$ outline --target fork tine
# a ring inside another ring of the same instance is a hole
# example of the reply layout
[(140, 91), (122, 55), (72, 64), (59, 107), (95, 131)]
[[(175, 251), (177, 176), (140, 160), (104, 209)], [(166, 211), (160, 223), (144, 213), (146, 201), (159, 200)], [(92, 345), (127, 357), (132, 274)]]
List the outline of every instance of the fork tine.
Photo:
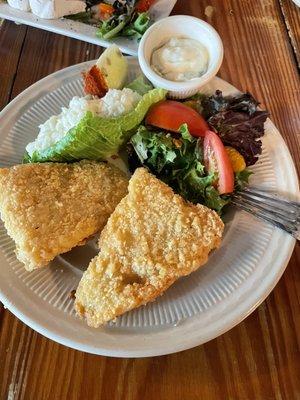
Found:
[(290, 204), (285, 200), (280, 199), (269, 194), (263, 195), (254, 191), (249, 190), (245, 191), (237, 192), (237, 195), (244, 199), (250, 199), (257, 203), (264, 204), (280, 213), (284, 213), (285, 216), (288, 215), (295, 217), (298, 220), (300, 220), (300, 203), (294, 202)]
[(289, 223), (285, 223), (283, 220), (279, 221), (273, 217), (275, 216), (270, 217), (266, 214), (265, 210), (263, 211), (259, 210), (246, 202), (245, 201), (244, 203), (242, 199), (239, 199), (234, 196), (232, 200), (232, 203), (238, 207), (252, 214), (261, 219), (266, 221), (287, 232), (292, 235), (292, 236), (298, 240), (300, 240), (300, 227), (298, 222), (292, 225)]
[(299, 209), (300, 205), (298, 201), (289, 200), (279, 195), (271, 194), (271, 193), (264, 190), (253, 187), (247, 187), (242, 190), (244, 191), (239, 193), (244, 193), (251, 194), (257, 197), (272, 201), (273, 202), (277, 202), (280, 204), (285, 205), (289, 207), (292, 206), (296, 208), (297, 209)]
[(264, 198), (262, 203), (262, 200), (256, 197), (241, 192), (239, 193), (234, 195), (234, 196), (242, 201), (246, 202), (257, 208), (270, 214), (271, 214), (271, 216), (275, 214), (281, 218), (285, 220), (289, 220), (291, 222), (297, 222), (300, 216), (300, 207), (298, 211), (292, 210), (278, 206), (278, 205), (275, 201), (272, 205), (269, 201), (269, 204)]
[(236, 205), (248, 207), (249, 212), (253, 213), (254, 215), (259, 214), (262, 216), (265, 216), (278, 223), (283, 224), (291, 229), (297, 224), (297, 220), (291, 220), (286, 218), (281, 215), (279, 215), (273, 210), (267, 209), (258, 204), (257, 202), (255, 203), (245, 199), (236, 199), (236, 201), (233, 201)]

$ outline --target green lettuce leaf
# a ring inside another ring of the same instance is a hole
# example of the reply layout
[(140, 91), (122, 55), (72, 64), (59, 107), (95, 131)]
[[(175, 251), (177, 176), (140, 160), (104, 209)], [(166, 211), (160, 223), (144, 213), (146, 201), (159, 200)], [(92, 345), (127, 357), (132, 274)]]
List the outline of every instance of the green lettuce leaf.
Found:
[(126, 87), (131, 89), (131, 90), (135, 91), (141, 95), (143, 95), (153, 89), (153, 87), (151, 83), (146, 82), (144, 77), (142, 76), (144, 75), (140, 75), (140, 76), (126, 86)]
[(133, 15), (133, 18), (131, 22), (122, 30), (121, 35), (124, 36), (128, 36), (137, 40), (139, 40), (145, 32), (149, 26), (150, 24), (150, 17), (148, 12), (144, 12), (142, 13), (138, 13)]
[(117, 36), (121, 35), (121, 32), (129, 21), (130, 21), (130, 17), (125, 15), (120, 15), (122, 16), (114, 16), (108, 20), (106, 21), (101, 21), (100, 26), (97, 31), (96, 34), (97, 36), (106, 40), (109, 40)]
[(162, 89), (154, 89), (144, 95), (137, 105), (135, 109), (124, 115), (113, 118), (109, 118), (94, 116), (91, 112), (87, 112), (84, 118), (61, 139), (53, 145), (44, 150), (34, 152), (31, 157), (26, 156), (24, 162), (45, 162), (49, 161), (58, 162), (68, 162), (83, 159), (93, 159), (95, 160), (104, 159), (118, 152), (120, 147), (130, 138), (134, 130), (142, 121), (151, 105), (165, 98), (166, 91)]
[(190, 133), (188, 129), (188, 125), (186, 123), (182, 125), (181, 125), (179, 129), (179, 131), (183, 139), (183, 140), (187, 140), (189, 142), (193, 142), (193, 137)]
[(205, 205), (210, 208), (216, 210), (220, 215), (222, 211), (222, 210), (224, 206), (230, 203), (230, 195), (220, 195), (216, 189), (212, 186), (208, 186), (205, 191)]
[(248, 185), (250, 176), (254, 173), (247, 168), (243, 170), (243, 171), (235, 173), (235, 190), (242, 190)]

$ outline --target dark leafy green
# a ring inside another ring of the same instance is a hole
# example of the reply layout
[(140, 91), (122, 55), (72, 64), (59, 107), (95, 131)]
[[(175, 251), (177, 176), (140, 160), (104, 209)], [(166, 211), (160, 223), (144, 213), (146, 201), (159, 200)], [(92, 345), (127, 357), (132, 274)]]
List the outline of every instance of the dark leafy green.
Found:
[(113, 6), (117, 15), (128, 14), (126, 15), (131, 14), (135, 6), (136, 2), (136, 0), (116, 0), (115, 2), (114, 0)]
[(216, 90), (215, 94), (211, 96), (196, 95), (201, 102), (203, 109), (203, 116), (207, 119), (216, 114), (222, 112), (230, 110), (234, 111), (245, 112), (250, 115), (254, 114), (257, 110), (259, 104), (249, 92), (245, 93), (235, 96), (223, 96), (222, 91)]
[(139, 161), (134, 156), (133, 150), (129, 148), (129, 163), (132, 171), (140, 164), (146, 167), (160, 179), (166, 183), (186, 199), (194, 203), (200, 203), (204, 204), (220, 213), (222, 209), (230, 200), (228, 196), (220, 196), (217, 190), (213, 186), (217, 178), (216, 174), (207, 174), (204, 168), (202, 146), (202, 141), (191, 136), (186, 124), (181, 127), (178, 137), (175, 137), (169, 133), (150, 131), (145, 126), (140, 126), (137, 132), (131, 139), (131, 143)]
[(258, 155), (262, 152), (262, 142), (258, 139), (264, 135), (264, 123), (269, 115), (267, 111), (258, 110), (259, 103), (255, 100), (251, 94), (247, 93), (237, 96), (223, 96), (221, 91), (216, 91), (215, 94), (209, 97), (201, 97), (199, 101), (201, 102), (202, 110), (203, 115), (210, 125), (220, 137), (224, 144), (235, 148), (243, 155), (247, 166), (255, 164), (258, 159)]

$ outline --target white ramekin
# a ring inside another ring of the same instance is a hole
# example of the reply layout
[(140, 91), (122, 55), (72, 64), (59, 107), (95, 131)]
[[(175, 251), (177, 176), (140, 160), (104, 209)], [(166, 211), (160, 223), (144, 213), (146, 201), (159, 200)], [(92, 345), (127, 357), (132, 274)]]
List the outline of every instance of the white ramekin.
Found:
[[(138, 57), (140, 66), (144, 74), (152, 83), (155, 87), (159, 87), (168, 90), (168, 96), (175, 98), (184, 98), (189, 97), (198, 92), (200, 88), (209, 82), (217, 73), (222, 63), (223, 57), (223, 45), (220, 37), (214, 28), (204, 21), (194, 17), (185, 15), (174, 15), (160, 20), (151, 26), (144, 34), (140, 42), (138, 52)], [(176, 82), (165, 79), (153, 71), (150, 64), (153, 51), (172, 37), (186, 37), (197, 40), (203, 44), (208, 49), (209, 55), (209, 65), (206, 73), (200, 77), (186, 82)]]

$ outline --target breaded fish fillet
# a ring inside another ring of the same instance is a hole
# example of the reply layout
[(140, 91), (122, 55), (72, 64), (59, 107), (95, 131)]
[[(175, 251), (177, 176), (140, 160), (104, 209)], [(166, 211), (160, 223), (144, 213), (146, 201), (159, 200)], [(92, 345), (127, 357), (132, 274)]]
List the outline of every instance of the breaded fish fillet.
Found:
[(127, 193), (128, 180), (120, 170), (107, 164), (93, 161), (82, 161), (74, 164), (51, 163), (17, 165), (13, 167), (0, 169), (0, 205), (1, 217), (9, 234), (15, 242), (17, 258), (25, 264), (25, 268), (30, 271), (39, 267), (47, 265), (56, 256), (69, 250), (85, 241), (88, 237), (103, 229), (109, 217), (119, 202)]
[(130, 310), (153, 300), (162, 293), (180, 277), (190, 274), (206, 262), (210, 251), (220, 245), (223, 229), (223, 222), (215, 212), (202, 205), (195, 205), (185, 202), (182, 197), (173, 193), (172, 189), (142, 168), (136, 170), (129, 183), (129, 193), (118, 205), (101, 234), (99, 243), (100, 253), (91, 262), (87, 270), (83, 275), (76, 292), (75, 308), (78, 314), (86, 318), (88, 325), (95, 327), (105, 323)]

